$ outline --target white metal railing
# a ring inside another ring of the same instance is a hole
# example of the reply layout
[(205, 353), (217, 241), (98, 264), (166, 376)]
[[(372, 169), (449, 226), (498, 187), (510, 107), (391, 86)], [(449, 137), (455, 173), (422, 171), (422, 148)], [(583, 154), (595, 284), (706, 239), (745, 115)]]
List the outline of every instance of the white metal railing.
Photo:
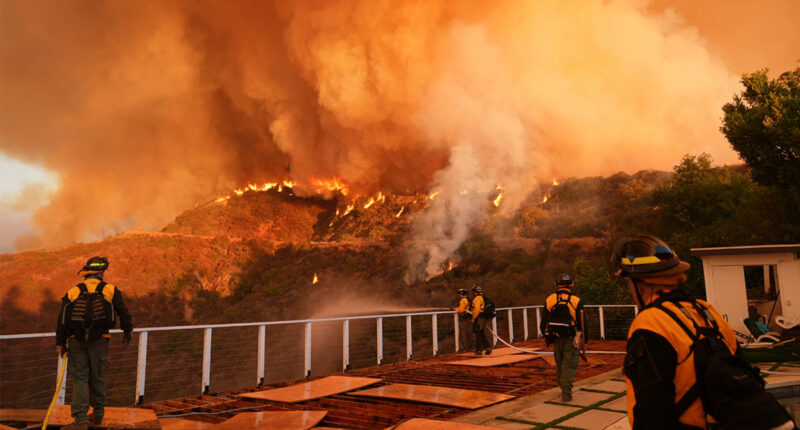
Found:
[[(432, 327), (431, 334), (433, 356), (439, 355), (438, 315), (453, 314), (455, 350), (460, 350), (459, 323), (457, 314), (452, 311), (434, 311), (430, 312), (388, 314), (378, 315), (247, 323), (179, 326), (141, 328), (133, 330), (139, 334), (136, 372), (135, 403), (139, 404), (144, 402), (149, 333), (169, 331), (203, 330), (202, 371), (200, 393), (208, 393), (211, 381), (212, 337), (214, 329), (241, 327), (258, 327), (256, 384), (260, 385), (264, 383), (267, 351), (267, 326), (304, 325), (304, 373), (304, 377), (310, 377), (312, 369), (312, 326), (319, 323), (342, 321), (342, 368), (345, 372), (350, 369), (350, 322), (356, 320), (365, 320), (376, 319), (376, 362), (378, 366), (384, 363), (383, 339), (385, 318), (405, 318), (406, 350), (406, 360), (413, 360), (413, 340), (412, 317), (426, 316), (430, 315)], [(513, 319), (515, 311), (522, 312), (523, 340), (529, 340), (528, 321), (528, 310), (535, 309), (537, 337), (542, 337), (541, 326), (541, 305), (500, 308), (496, 309), (499, 317), (504, 310), (506, 313), (509, 343), (514, 341), (514, 328)], [(585, 308), (592, 309), (597, 308), (598, 314), (600, 339), (605, 339), (606, 334), (605, 308), (631, 308), (635, 317), (639, 309), (634, 305), (586, 305)], [(45, 333), (0, 335), (0, 341), (7, 340), (54, 337), (55, 333)], [(493, 344), (497, 344), (497, 318), (492, 320)], [(64, 401), (63, 384), (59, 401), (61, 405)], [(112, 333), (121, 333), (121, 330), (112, 330)]]

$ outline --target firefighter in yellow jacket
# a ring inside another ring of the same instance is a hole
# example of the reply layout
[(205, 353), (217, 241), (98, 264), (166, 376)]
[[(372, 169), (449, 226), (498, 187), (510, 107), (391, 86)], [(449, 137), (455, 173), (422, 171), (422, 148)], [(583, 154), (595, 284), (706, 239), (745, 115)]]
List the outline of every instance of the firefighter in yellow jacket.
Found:
[(475, 355), (483, 355), (484, 351), (489, 356), (492, 352), (492, 345), (489, 341), (486, 334), (487, 325), (491, 318), (487, 317), (484, 313), (485, 309), (485, 302), (482, 293), (482, 288), (475, 284), (472, 288), (473, 294), (471, 315), (472, 327), (475, 338)]
[(545, 334), (547, 345), (553, 344), (554, 358), (556, 365), (556, 381), (560, 386), (562, 394), (562, 401), (567, 402), (572, 401), (572, 389), (575, 373), (577, 369), (583, 332), (583, 304), (581, 299), (570, 292), (575, 283), (569, 274), (560, 274), (557, 278), (555, 284), (558, 291), (547, 297), (543, 312), (540, 329)]
[[(617, 275), (626, 279), (640, 311), (629, 329), (624, 370), (627, 386), (627, 410), (632, 429), (709, 429), (709, 422), (700, 393), (708, 390), (696, 380), (695, 364), (700, 354), (699, 366), (704, 366), (702, 352), (697, 354), (696, 341), (712, 334), (719, 350), (728, 349), (733, 356), (738, 353), (738, 347), (734, 330), (712, 305), (702, 300), (691, 298), (677, 288), (686, 278), (685, 273), (691, 266), (682, 260), (661, 240), (651, 235), (620, 239), (615, 246), (612, 261), (618, 269)], [(773, 429), (794, 429), (794, 424), (779, 412), (769, 412), (765, 418), (757, 418), (758, 428)], [(729, 408), (728, 411), (748, 408), (752, 402), (739, 392), (742, 408)], [(746, 425), (740, 420), (733, 420), (739, 423), (735, 428), (754, 428)], [(761, 411), (768, 410), (771, 402), (767, 398)], [(721, 388), (714, 395), (727, 395)], [(748, 411), (746, 419), (758, 414)]]
[[(91, 257), (78, 273), (84, 277), (84, 281), (71, 288), (63, 298), (56, 331), (57, 352), (61, 357), (67, 350), (67, 344), (69, 340), (69, 374), (73, 382), (71, 412), (75, 422), (61, 429), (66, 430), (86, 430), (89, 424), (100, 425), (104, 417), (104, 408), (106, 401), (106, 384), (105, 373), (110, 335), (108, 330), (114, 328), (118, 316), (123, 334), (122, 340), (124, 345), (130, 344), (133, 327), (130, 315), (118, 288), (103, 281), (103, 275), (109, 264), (105, 257)], [(87, 414), (90, 404), (94, 409), (91, 417)]]
[(468, 296), (468, 289), (462, 288), (458, 290), (460, 298), (458, 307), (452, 309), (458, 314), (459, 328), (459, 351), (469, 351), (473, 349), (472, 320), (470, 300)]

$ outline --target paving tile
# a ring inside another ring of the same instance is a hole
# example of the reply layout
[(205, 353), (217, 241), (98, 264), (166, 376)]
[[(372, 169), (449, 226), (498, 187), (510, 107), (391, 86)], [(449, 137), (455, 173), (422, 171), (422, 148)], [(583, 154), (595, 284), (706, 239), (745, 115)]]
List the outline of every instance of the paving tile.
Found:
[(616, 410), (625, 411), (627, 410), (627, 400), (626, 396), (623, 396), (611, 402), (602, 405), (601, 407), (608, 409), (612, 409)]
[(535, 428), (535, 426), (531, 425), (501, 420), (493, 420), (483, 423), (483, 425), (502, 429), (513, 430), (529, 430)]
[(773, 375), (767, 374), (765, 378), (766, 384), (767, 389), (790, 386), (795, 385), (800, 385), (800, 376), (790, 375)]
[(598, 410), (589, 410), (559, 424), (559, 425), (569, 427), (575, 427), (588, 430), (601, 430), (618, 421), (622, 418), (626, 418), (624, 414)]
[(549, 400), (549, 401), (553, 402), (566, 403), (583, 406), (587, 406), (612, 397), (611, 394), (600, 393), (585, 391), (577, 390), (573, 390), (573, 400), (569, 402), (562, 402), (560, 395)]
[(540, 423), (546, 423), (574, 412), (580, 408), (578, 406), (574, 407), (548, 404), (546, 402), (538, 405), (516, 412), (508, 416), (508, 418), (519, 419)]
[(626, 417), (617, 421), (604, 429), (605, 430), (631, 430), (631, 427), (629, 421), (627, 417)]
[(240, 413), (227, 420), (217, 424), (214, 428), (220, 430), (239, 430), (243, 429), (260, 430), (306, 430), (310, 429), (323, 420), (328, 411), (269, 411), (265, 412), (248, 412)]
[(617, 393), (626, 391), (626, 385), (624, 382), (609, 380), (586, 388), (597, 390), (615, 392)]

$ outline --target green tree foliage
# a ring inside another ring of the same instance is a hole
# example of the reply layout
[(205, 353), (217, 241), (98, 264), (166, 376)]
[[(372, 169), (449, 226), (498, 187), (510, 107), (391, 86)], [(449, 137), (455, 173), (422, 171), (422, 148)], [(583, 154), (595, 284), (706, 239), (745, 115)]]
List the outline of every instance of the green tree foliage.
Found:
[(754, 180), (765, 185), (778, 187), (789, 192), (797, 207), (800, 207), (797, 201), (800, 196), (800, 67), (795, 70), (783, 73), (778, 79), (769, 79), (766, 69), (749, 74), (744, 74), (742, 80), (746, 91), (733, 97), (733, 102), (723, 106), (724, 120), (721, 130), (741, 157), (751, 169)]

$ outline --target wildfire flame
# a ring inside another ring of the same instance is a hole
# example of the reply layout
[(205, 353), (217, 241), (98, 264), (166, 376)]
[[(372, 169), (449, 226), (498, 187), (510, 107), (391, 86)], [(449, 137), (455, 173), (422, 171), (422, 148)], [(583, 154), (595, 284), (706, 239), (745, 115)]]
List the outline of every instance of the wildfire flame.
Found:
[(556, 179), (558, 178), (554, 178), (553, 181), (552, 185), (554, 186), (558, 186), (559, 184), (558, 180)]
[(504, 195), (501, 191), (493, 201), (493, 203), (495, 207), (499, 207), (501, 201)]
[(376, 200), (372, 197), (368, 200), (368, 201), (363, 207), (364, 209), (368, 209), (370, 207), (374, 204)]
[(346, 216), (347, 215), (353, 210), (355, 206), (354, 204), (351, 204), (346, 207), (345, 211), (342, 216)]
[(317, 189), (316, 191), (319, 193), (325, 189), (329, 191), (337, 191), (346, 196), (350, 190), (346, 185), (339, 177), (334, 177), (330, 179), (323, 179), (313, 178), (312, 183)]
[(314, 276), (312, 281), (312, 285), (317, 284), (319, 281), (318, 277), (316, 273), (314, 273)]
[(405, 208), (405, 206), (403, 206), (395, 216), (395, 217), (399, 218), (403, 212)]
[(447, 267), (442, 269), (438, 274), (432, 275), (425, 279), (425, 282), (427, 282), (435, 277), (443, 275), (443, 274), (452, 270), (457, 267), (457, 264), (450, 260), (448, 260), (448, 262)]
[(435, 191), (437, 192), (434, 192), (428, 196), (429, 199), (434, 200), (436, 196), (440, 194), (442, 192), (438, 191)]
[(542, 204), (546, 203), (549, 200), (549, 196), (547, 195), (545, 195), (542, 200)]

